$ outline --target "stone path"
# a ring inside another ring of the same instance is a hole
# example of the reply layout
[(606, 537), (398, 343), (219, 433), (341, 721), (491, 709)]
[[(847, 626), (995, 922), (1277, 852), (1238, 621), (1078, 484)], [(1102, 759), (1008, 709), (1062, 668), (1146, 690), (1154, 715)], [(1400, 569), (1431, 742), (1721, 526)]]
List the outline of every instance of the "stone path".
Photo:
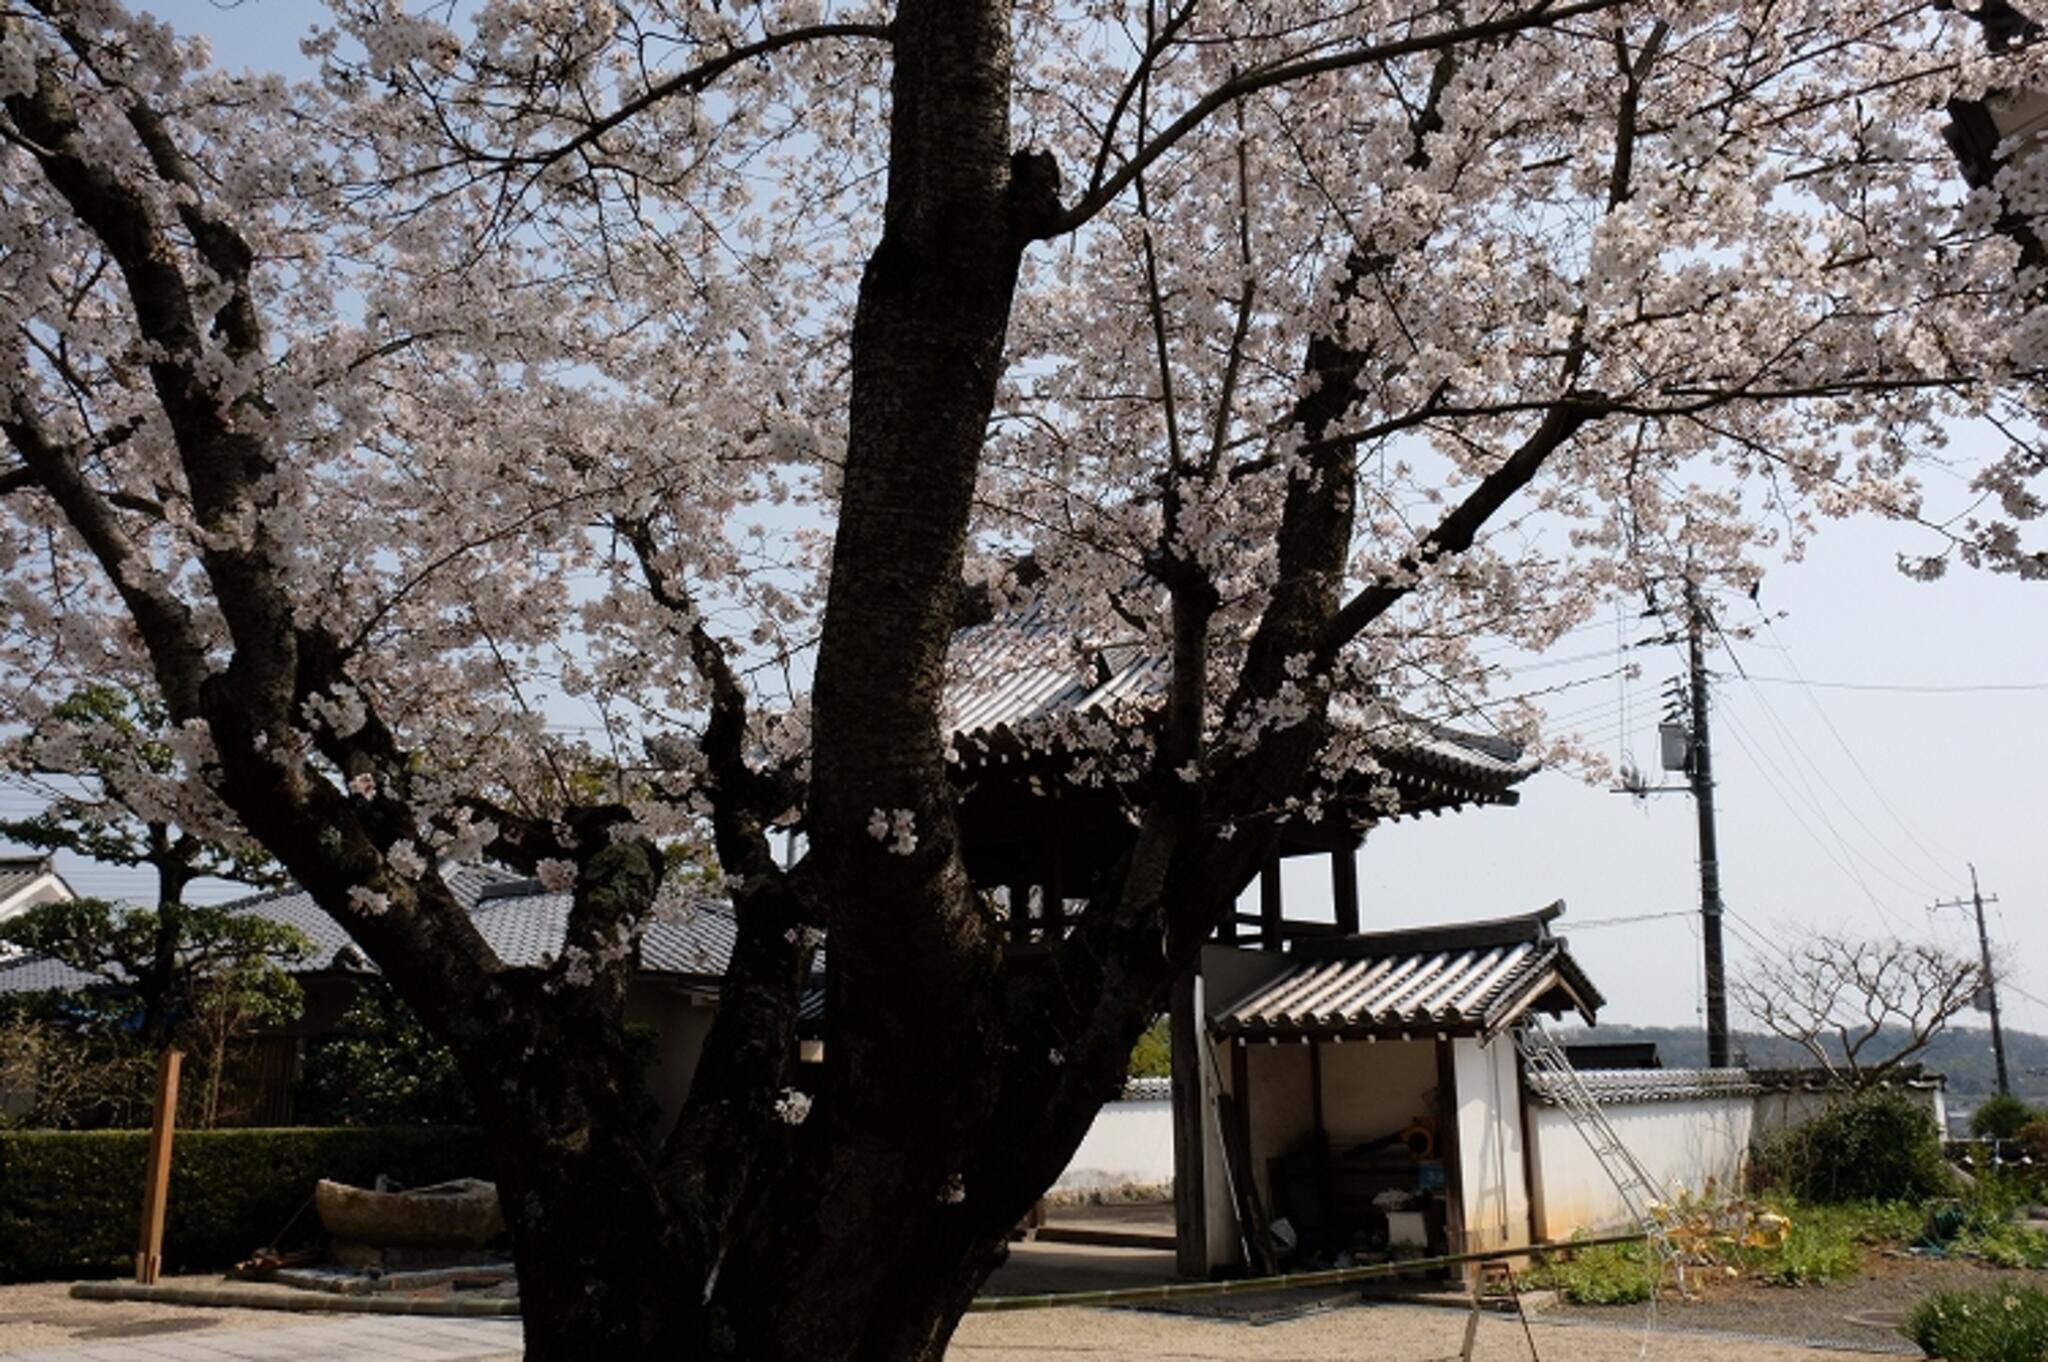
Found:
[(340, 1319), (253, 1332), (239, 1331), (198, 1334), (186, 1337), (142, 1337), (6, 1354), (5, 1362), (338, 1362), (462, 1362), (473, 1359), (518, 1357), (521, 1331), (518, 1320), (453, 1319), (400, 1316), (352, 1316)]

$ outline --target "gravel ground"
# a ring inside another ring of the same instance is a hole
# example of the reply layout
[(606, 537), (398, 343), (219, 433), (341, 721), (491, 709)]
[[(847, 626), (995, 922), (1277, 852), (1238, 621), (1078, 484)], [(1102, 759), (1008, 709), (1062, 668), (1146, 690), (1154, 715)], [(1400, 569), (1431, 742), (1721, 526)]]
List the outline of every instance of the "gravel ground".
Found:
[(80, 1301), (69, 1298), (69, 1282), (0, 1286), (0, 1355), (48, 1348), (106, 1346), (166, 1341), (222, 1332), (249, 1332), (304, 1325), (320, 1317), (277, 1311), (180, 1307), (141, 1303)]
[[(1865, 1260), (1862, 1275), (1852, 1280), (1793, 1288), (1746, 1282), (1701, 1281), (1699, 1299), (1660, 1301), (1658, 1318), (1665, 1326), (1846, 1345), (1916, 1356), (1919, 1352), (1892, 1328), (1923, 1296), (1935, 1290), (1995, 1288), (2015, 1284), (2048, 1286), (2048, 1271), (1995, 1269), (1971, 1261), (1872, 1255)], [(1559, 1304), (1545, 1318), (1557, 1322), (1622, 1322), (1641, 1318), (1643, 1306), (1599, 1307)]]
[[(1265, 1325), (1133, 1309), (1068, 1309), (968, 1315), (957, 1332), (947, 1362), (1050, 1362), (1124, 1358), (1156, 1362), (1447, 1362), (1458, 1354), (1468, 1316), (1453, 1309), (1385, 1303), (1334, 1309)], [(1857, 1283), (1804, 1290), (1723, 1288), (1708, 1300), (1662, 1306), (1647, 1356), (1662, 1362), (1842, 1362), (1845, 1347), (1896, 1353), (1903, 1342), (1881, 1328), (1848, 1325), (1841, 1317), (1864, 1309), (1901, 1309), (1934, 1285), (1976, 1284), (2019, 1277), (1956, 1263), (1909, 1263), (1892, 1270), (1892, 1260), (1880, 1262), (1877, 1276)], [(0, 1287), (0, 1355), (58, 1346), (109, 1348), (307, 1325), (321, 1318), (298, 1313), (71, 1300), (65, 1283)], [(1572, 1362), (1633, 1362), (1641, 1356), (1643, 1309), (1559, 1307), (1535, 1318), (1535, 1352), (1512, 1316), (1483, 1317), (1474, 1356), (1482, 1362), (1568, 1359)], [(1757, 1336), (1781, 1331), (1830, 1343), (1828, 1352)]]
[[(1153, 1362), (1445, 1362), (1458, 1355), (1467, 1315), (1447, 1308), (1373, 1304), (1265, 1326), (1185, 1318), (1144, 1312), (1071, 1309), (967, 1316), (957, 1332), (947, 1362), (1051, 1362), (1055, 1359), (1143, 1359)], [(1480, 1362), (1559, 1362), (1634, 1362), (1643, 1355), (1641, 1328), (1621, 1328), (1615, 1311), (1596, 1322), (1569, 1324), (1544, 1320), (1533, 1331), (1535, 1351), (1513, 1317), (1484, 1316), (1473, 1357)], [(1843, 1362), (1844, 1353), (1776, 1343), (1744, 1341), (1736, 1354), (1725, 1336), (1694, 1335), (1664, 1330), (1652, 1336), (1647, 1356), (1657, 1362), (1726, 1362), (1735, 1355), (1747, 1362)]]

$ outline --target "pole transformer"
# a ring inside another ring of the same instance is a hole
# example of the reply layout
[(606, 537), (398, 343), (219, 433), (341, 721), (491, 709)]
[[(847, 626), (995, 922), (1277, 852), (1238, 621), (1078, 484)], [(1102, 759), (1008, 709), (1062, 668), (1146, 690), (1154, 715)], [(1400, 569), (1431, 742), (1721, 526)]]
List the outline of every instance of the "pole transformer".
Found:
[[(1980, 947), (1981, 970), (1984, 983), (1985, 1009), (1988, 1013), (1995, 1061), (1997, 1088), (2000, 1095), (2010, 1095), (2009, 1073), (2003, 1036), (1995, 973), (1984, 911), (1987, 900), (1981, 891), (1975, 866), (1970, 865), (1972, 892), (1970, 901), (1950, 900), (1934, 904), (1934, 908), (1971, 908), (1974, 912)], [(1997, 896), (1993, 895), (1988, 901), (1997, 903)]]

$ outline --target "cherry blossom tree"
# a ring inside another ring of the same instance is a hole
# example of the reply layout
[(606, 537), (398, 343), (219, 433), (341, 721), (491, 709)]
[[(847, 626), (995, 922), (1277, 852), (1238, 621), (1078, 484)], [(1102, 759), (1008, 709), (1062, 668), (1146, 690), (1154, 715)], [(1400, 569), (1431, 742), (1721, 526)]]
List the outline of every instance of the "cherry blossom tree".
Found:
[[(1944, 105), (2035, 80), (2031, 48), (1990, 49), (1970, 18), (1943, 7), (1564, 0), (1408, 6), (483, 0), (452, 27), (442, 6), (339, 0), (307, 83), (213, 70), (202, 47), (108, 0), (9, 0), (0, 11), (0, 297), (5, 693), (25, 721), (79, 677), (157, 690), (211, 796), (350, 932), (454, 1057), (502, 1152), (530, 1357), (936, 1358), (1023, 1211), (1056, 1175), (1169, 989), (1291, 821), (1324, 818), (1413, 712), (1451, 713), (1488, 693), (1482, 638), (1543, 647), (1617, 591), (1673, 576), (1742, 586), (1825, 518), (1864, 510), (1924, 525), (1930, 561), (1978, 545), (1914, 477), (1960, 422), (2028, 423), (2043, 327), (1999, 187), (1970, 191), (1942, 140)], [(1031, 606), (1081, 644), (1159, 660), (1133, 709), (1037, 735), (1071, 779), (1115, 791), (1131, 833), (1061, 941), (1014, 951), (962, 858), (960, 760), (945, 697), (955, 630)], [(674, 1130), (649, 1137), (621, 1014), (636, 935), (664, 906), (664, 847), (682, 840), (716, 862), (740, 926), (715, 1025)], [(506, 968), (460, 910), (442, 870), (486, 855), (573, 890), (565, 948), (545, 969)], [(830, 937), (825, 1083), (799, 1092), (792, 1057), (800, 998), (821, 933)], [(601, 717), (593, 733), (550, 728), (565, 701)]]

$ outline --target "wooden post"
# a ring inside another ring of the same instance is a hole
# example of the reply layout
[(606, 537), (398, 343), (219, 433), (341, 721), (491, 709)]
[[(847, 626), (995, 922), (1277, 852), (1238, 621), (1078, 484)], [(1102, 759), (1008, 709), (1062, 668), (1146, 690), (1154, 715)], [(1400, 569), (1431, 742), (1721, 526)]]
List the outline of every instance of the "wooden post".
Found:
[(1171, 996), (1171, 1054), (1176, 1268), (1182, 1276), (1201, 1277), (1208, 1273), (1205, 1147), (1206, 1102), (1198, 1047), (1207, 1043), (1197, 1001), (1199, 962), (1176, 979)]
[(1437, 1149), (1444, 1166), (1446, 1207), (1446, 1247), (1451, 1254), (1464, 1253), (1469, 1246), (1464, 1214), (1463, 1153), (1459, 1132), (1459, 1098), (1452, 1041), (1440, 1038), (1435, 1043), (1438, 1076)]
[(1346, 934), (1357, 934), (1360, 930), (1360, 910), (1355, 845), (1331, 852), (1334, 918), (1340, 931)]
[(160, 1058), (147, 1163), (136, 1266), (136, 1282), (146, 1285), (155, 1284), (161, 1275), (163, 1238), (182, 1055), (177, 1049), (167, 1049)]
[(1280, 861), (1277, 856), (1263, 866), (1260, 877), (1260, 945), (1267, 949), (1279, 949), (1283, 942), (1283, 905)]

